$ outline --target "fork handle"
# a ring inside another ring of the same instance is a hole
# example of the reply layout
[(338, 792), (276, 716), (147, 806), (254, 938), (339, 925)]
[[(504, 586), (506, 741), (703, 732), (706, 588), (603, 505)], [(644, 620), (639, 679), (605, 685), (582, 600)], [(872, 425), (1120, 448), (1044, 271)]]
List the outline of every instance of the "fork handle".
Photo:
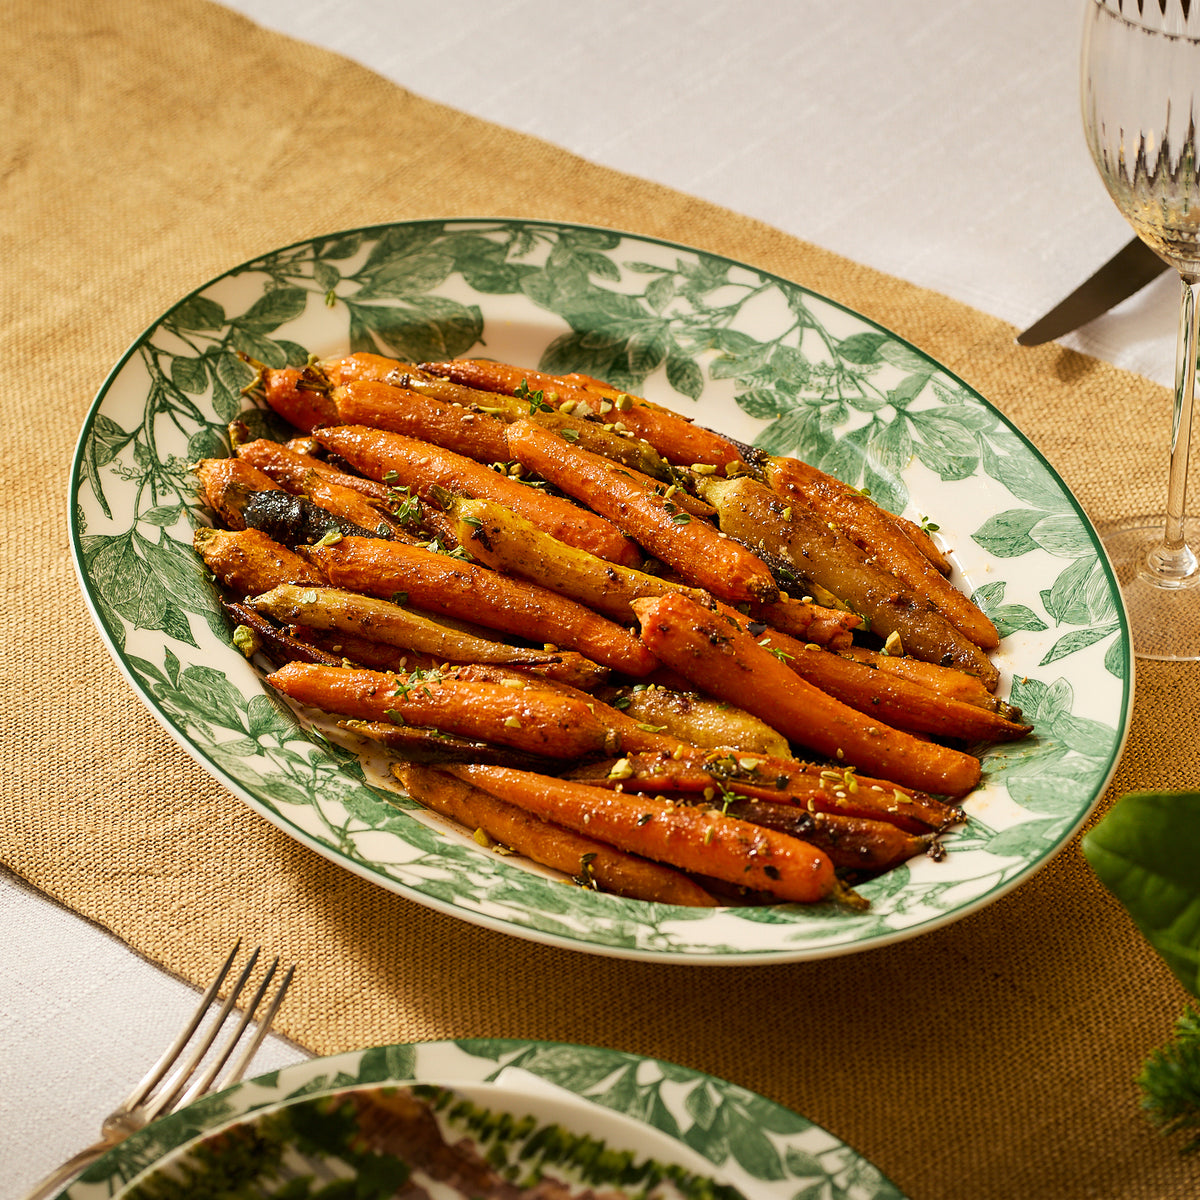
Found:
[(105, 1139), (91, 1145), (80, 1151), (59, 1166), (24, 1195), (20, 1200), (45, 1200), (56, 1195), (78, 1175), (125, 1137), (123, 1136), (110, 1139)]

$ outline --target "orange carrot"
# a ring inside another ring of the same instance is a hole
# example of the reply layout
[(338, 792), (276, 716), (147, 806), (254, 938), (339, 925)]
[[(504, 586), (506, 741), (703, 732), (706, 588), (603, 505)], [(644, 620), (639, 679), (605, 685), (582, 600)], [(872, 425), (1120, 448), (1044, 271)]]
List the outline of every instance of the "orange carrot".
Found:
[(384, 382), (364, 380), (334, 389), (331, 395), (337, 410), (339, 423), (347, 425), (364, 425), (397, 433), (430, 443), (483, 463), (503, 462), (508, 456), (503, 421), (487, 414), (476, 412), (426, 396), (416, 391)]
[(811, 904), (832, 896), (837, 886), (832, 864), (825, 854), (794, 838), (722, 814), (714, 809), (703, 809), (637, 796), (629, 796), (548, 776), (494, 766), (450, 766), (445, 771), (541, 817), (649, 859), (667, 863), (682, 870), (767, 893), (780, 900)]
[(677, 465), (689, 466), (700, 464), (727, 470), (745, 467), (739, 448), (729, 439), (694, 424), (681, 415), (639, 397), (627, 396), (612, 390), (611, 395), (604, 395), (591, 388), (576, 386), (567, 378), (510, 365), (481, 360), (455, 360), (448, 362), (420, 364), (422, 369), (474, 388), (512, 395), (525, 388), (542, 392), (545, 401), (555, 408), (567, 403), (573, 412), (590, 412), (609, 423), (620, 423), (650, 444), (664, 458)]
[(325, 390), (306, 385), (305, 373), (295, 368), (263, 369), (261, 377), (263, 395), (271, 409), (291, 424), (305, 433), (337, 419), (336, 409)]
[(330, 545), (307, 547), (306, 552), (335, 586), (391, 600), (400, 592), (417, 608), (464, 620), (529, 640), (566, 646), (599, 663), (633, 676), (643, 676), (655, 668), (656, 660), (629, 631), (580, 604), (538, 586), (504, 576), (479, 565), (422, 548), (379, 539), (345, 537)]
[(715, 906), (717, 901), (696, 882), (672, 868), (622, 852), (604, 842), (555, 825), (472, 784), (433, 767), (400, 762), (392, 770), (410, 796), (431, 809), (543, 865), (565, 873), (585, 887), (652, 902), (690, 906)]
[(952, 796), (963, 796), (979, 783), (980, 762), (972, 756), (919, 739), (864, 716), (805, 681), (728, 618), (710, 612), (681, 594), (632, 602), (642, 624), (642, 638), (655, 656), (705, 691), (760, 716), (789, 739), (836, 761), (847, 763), (904, 786)]
[(658, 558), (670, 565), (685, 581), (733, 604), (754, 600), (769, 602), (778, 598), (778, 588), (767, 566), (756, 555), (724, 536), (710, 523), (680, 510), (666, 497), (645, 489), (605, 459), (523, 419), (506, 427), (512, 456), (549, 481), (605, 517)]
[(202, 459), (193, 469), (200, 483), (205, 502), (230, 529), (244, 529), (246, 523), (241, 510), (249, 496), (257, 492), (281, 490), (277, 483), (251, 463), (236, 458)]
[(338, 426), (319, 429), (317, 435), (322, 444), (369, 477), (407, 487), (427, 501), (434, 496), (434, 484), (449, 492), (492, 499), (524, 515), (528, 520), (560, 540), (615, 562), (633, 566), (642, 560), (638, 548), (609, 521), (566, 500), (531, 487), (458, 454), (394, 433), (361, 426)]
[(343, 473), (322, 472), (311, 468), (305, 457), (280, 444), (262, 438), (237, 446), (237, 458), (256, 467), (277, 484), (293, 495), (307, 496), (321, 508), (363, 529), (377, 531), (383, 536), (405, 536), (402, 528), (389, 512), (384, 511), (358, 490), (343, 483), (336, 475), (347, 478)]
[[(918, 790), (902, 791), (890, 782), (857, 775), (853, 768), (827, 768), (786, 758), (721, 750), (714, 751), (689, 745), (670, 750), (628, 751), (623, 737), (621, 759), (591, 763), (572, 769), (570, 777), (589, 784), (635, 791), (701, 792), (715, 801), (733, 795), (821, 812), (886, 822), (911, 833), (941, 831), (966, 819), (961, 809)], [(596, 714), (610, 725), (604, 712)]]
[(268, 535), (256, 529), (230, 531), (198, 527), (193, 536), (194, 549), (208, 568), (225, 587), (239, 597), (260, 593), (285, 583), (324, 584), (325, 577), (317, 566), (271, 539)]
[(570, 759), (600, 752), (612, 742), (607, 730), (593, 715), (585, 702), (533, 685), (521, 688), (444, 676), (438, 671), (396, 675), (362, 669), (292, 662), (269, 674), (266, 682), (298, 703), (332, 714), (364, 720), (422, 725), (547, 757)]

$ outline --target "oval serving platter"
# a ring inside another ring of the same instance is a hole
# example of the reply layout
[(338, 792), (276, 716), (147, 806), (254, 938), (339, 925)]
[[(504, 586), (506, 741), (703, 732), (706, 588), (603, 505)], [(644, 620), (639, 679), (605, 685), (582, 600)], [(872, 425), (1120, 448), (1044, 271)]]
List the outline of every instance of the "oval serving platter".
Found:
[[(754, 1200), (793, 1200), (798, 1194), (852, 1196), (862, 1200), (905, 1200), (900, 1191), (873, 1165), (833, 1135), (794, 1112), (741, 1087), (675, 1064), (599, 1047), (507, 1039), (470, 1039), (382, 1046), (301, 1062), (201, 1099), (135, 1133), (100, 1159), (61, 1194), (61, 1200), (106, 1200), (114, 1196), (148, 1197), (178, 1194), (177, 1171), (220, 1165), (218, 1132), (249, 1124), (280, 1143), (291, 1126), (319, 1135), (302, 1139), (310, 1151), (318, 1142), (322, 1151), (311, 1159), (319, 1179), (355, 1173), (340, 1153), (353, 1120), (344, 1110), (333, 1120), (325, 1102), (361, 1090), (404, 1088), (453, 1090), (478, 1110), (466, 1114), (491, 1162), (522, 1163), (526, 1171), (545, 1162), (548, 1174), (559, 1177), (558, 1162), (571, 1158), (572, 1138), (586, 1141), (577, 1157), (632, 1182), (633, 1172), (611, 1171), (649, 1161), (683, 1184), (683, 1195), (719, 1200), (729, 1187)], [(377, 1187), (389, 1163), (366, 1164)], [(542, 1135), (525, 1136), (531, 1118), (543, 1127)], [(266, 1124), (277, 1113), (284, 1113), (284, 1123)]]
[[(348, 231), (295, 243), (234, 268), (182, 299), (134, 342), (102, 385), (82, 429), (70, 477), (72, 550), (83, 591), (108, 649), (148, 710), (210, 774), (274, 824), (344, 867), (429, 907), (520, 937), (597, 954), (699, 963), (790, 961), (850, 953), (927, 932), (993, 901), (1050, 861), (1086, 819), (1114, 773), (1132, 706), (1132, 662), (1126, 615), (1098, 537), (1069, 490), (1023, 435), (983, 398), (915, 347), (847, 309), (781, 277), (692, 248), (597, 227), (483, 218), (408, 222)], [(247, 410), (240, 390), (251, 377), (239, 353), (276, 367), (359, 349), (417, 362), (471, 354), (558, 372), (582, 371), (648, 397), (740, 440), (807, 460), (931, 528), (951, 553), (956, 578), (1001, 629), (1001, 688), (1036, 726), (1032, 738), (983, 752), (984, 782), (964, 804), (970, 821), (945, 837), (945, 860), (917, 859), (859, 888), (870, 908), (854, 913), (832, 904), (694, 910), (627, 900), (566, 884), (521, 861), (491, 853), (391, 788), (386, 769), (314, 731), (265, 687), (261, 672), (234, 648), (216, 589), (191, 550), (193, 529), (207, 521), (187, 464), (227, 452), (226, 425)]]

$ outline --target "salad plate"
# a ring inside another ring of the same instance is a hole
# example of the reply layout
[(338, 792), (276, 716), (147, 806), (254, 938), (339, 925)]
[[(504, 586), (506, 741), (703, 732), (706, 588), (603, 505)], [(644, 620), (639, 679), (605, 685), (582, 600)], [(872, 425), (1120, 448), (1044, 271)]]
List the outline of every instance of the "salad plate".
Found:
[[(292, 837), (361, 876), (427, 906), (512, 935), (597, 954), (698, 963), (777, 962), (853, 953), (932, 930), (992, 902), (1050, 861), (1084, 822), (1113, 774), (1127, 731), (1132, 701), (1132, 658), (1119, 591), (1094, 529), (1062, 481), (1023, 435), (990, 403), (916, 347), (801, 285), (701, 250), (607, 229), (542, 221), (474, 218), (407, 222), (316, 236), (242, 263), (184, 297), (134, 341), (101, 387), (82, 429), (70, 476), (71, 543), (78, 577), (100, 633), (142, 704), (215, 779)], [(800, 456), (932, 530), (952, 559), (956, 579), (1001, 631), (1000, 690), (1035, 727), (1031, 738), (982, 751), (983, 783), (964, 803), (970, 820), (946, 836), (944, 860), (916, 859), (861, 886), (870, 907), (860, 912), (833, 904), (687, 909), (623, 899), (585, 889), (476, 844), (398, 792), (385, 766), (308, 728), (263, 682), (263, 671), (234, 648), (216, 588), (191, 549), (194, 528), (207, 521), (189, 465), (228, 452), (226, 425), (236, 417), (262, 422), (241, 392), (252, 377), (245, 356), (275, 368), (361, 349), (416, 363), (471, 354), (559, 373), (580, 371), (675, 409), (702, 424), (773, 453)]]
[(792, 1111), (736, 1085), (674, 1064), (601, 1047), (503, 1039), (471, 1039), (381, 1046), (302, 1062), (211, 1095), (149, 1125), (106, 1154), (61, 1194), (60, 1200), (148, 1200), (176, 1195), (309, 1197), (356, 1194), (389, 1195), (405, 1182), (432, 1196), (493, 1196), (542, 1200), (590, 1196), (611, 1200), (793, 1200), (799, 1195), (866, 1200), (905, 1200), (900, 1192), (877, 1168), (836, 1137)]

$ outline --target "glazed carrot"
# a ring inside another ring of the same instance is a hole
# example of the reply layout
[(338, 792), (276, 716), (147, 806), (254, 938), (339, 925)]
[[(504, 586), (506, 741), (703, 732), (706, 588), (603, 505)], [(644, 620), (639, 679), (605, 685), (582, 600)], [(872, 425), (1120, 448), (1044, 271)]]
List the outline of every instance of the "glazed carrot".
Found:
[(359, 381), (387, 381), (394, 373), (415, 372), (418, 368), (390, 357), (367, 352), (356, 352), (351, 355), (326, 357), (316, 364), (317, 371), (333, 386), (344, 386)]
[(239, 597), (265, 591), (284, 583), (319, 585), (327, 581), (317, 566), (276, 542), (260, 530), (248, 529), (230, 531), (199, 527), (193, 535), (193, 547), (206, 566), (227, 589)]
[(260, 376), (262, 393), (269, 407), (285, 420), (305, 433), (337, 419), (336, 409), (323, 387), (313, 387), (305, 377), (305, 372), (294, 368), (263, 369)]
[[(291, 639), (329, 655), (338, 663), (397, 673), (435, 668), (451, 671), (463, 678), (470, 677), (460, 674), (465, 664), (448, 663), (445, 658), (405, 649), (346, 633), (320, 630), (304, 625), (289, 625), (286, 630)], [(520, 664), (513, 675), (568, 685), (578, 694), (600, 687), (609, 678), (609, 671), (574, 651), (560, 649), (546, 655), (546, 661), (538, 664)]]
[(247, 526), (242, 511), (248, 498), (256, 492), (279, 490), (279, 485), (252, 464), (236, 458), (202, 459), (192, 468), (199, 481), (205, 502), (227, 526), (233, 529), (243, 529)]
[(792, 636), (840, 651), (852, 647), (853, 631), (861, 627), (863, 621), (856, 614), (781, 595), (779, 600), (771, 604), (751, 605), (750, 611), (754, 619)]
[(585, 704), (551, 690), (534, 686), (519, 688), (446, 676), (436, 671), (397, 675), (361, 669), (290, 662), (266, 677), (269, 684), (298, 703), (336, 715), (366, 720), (425, 725), (451, 733), (553, 758), (570, 759), (599, 752), (612, 743), (607, 731)]
[(759, 645), (781, 654), (788, 667), (805, 680), (854, 709), (902, 730), (971, 742), (1003, 742), (1021, 739), (1030, 733), (1032, 726), (1016, 723), (994, 710), (943, 695), (912, 679), (883, 671), (815, 645), (802, 642), (770, 629), (757, 639)]
[(828, 857), (805, 842), (709, 810), (637, 796), (629, 796), (548, 776), (491, 766), (451, 766), (446, 771), (540, 817), (650, 859), (666, 863), (692, 874), (708, 876), (769, 894), (782, 901), (813, 903), (831, 897), (838, 886)]
[(246, 603), (254, 610), (281, 622), (297, 622), (311, 628), (329, 630), (365, 638), (453, 662), (487, 662), (514, 665), (539, 665), (547, 663), (554, 656), (546, 651), (518, 647), (486, 640), (436, 622), (389, 601), (345, 590), (284, 584), (249, 599)]
[(966, 595), (946, 579), (897, 524), (894, 518), (861, 492), (795, 458), (768, 457), (760, 468), (768, 485), (788, 502), (807, 505), (825, 520), (835, 522), (840, 531), (884, 568), (933, 605), (947, 620), (984, 651), (997, 648), (1000, 639), (993, 623)]
[(280, 664), (291, 661), (318, 663), (334, 666), (341, 665), (340, 657), (303, 642), (276, 626), (246, 605), (223, 600), (223, 607), (234, 625), (232, 641), (248, 659), (261, 648), (273, 662)]
[(1018, 708), (990, 693), (979, 678), (953, 667), (947, 667), (902, 655), (892, 655), (864, 647), (851, 646), (837, 648), (836, 653), (889, 675), (909, 679), (943, 696), (989, 709), (1003, 715), (1009, 720), (1021, 723), (1021, 713)]
[(457, 618), (532, 641), (566, 646), (599, 663), (634, 676), (645, 675), (656, 667), (656, 660), (629, 631), (580, 604), (533, 584), (501, 575), (485, 567), (447, 555), (393, 541), (347, 537), (337, 542), (305, 550), (334, 586), (391, 600), (397, 593), (405, 593), (406, 603), (429, 612)]
[(616, 562), (632, 566), (642, 559), (635, 544), (607, 520), (560, 497), (549, 495), (460, 455), (402, 435), (363, 426), (333, 426), (316, 431), (321, 443), (371, 478), (407, 487), (426, 501), (434, 495), (434, 485), (452, 493), (494, 499), (517, 512), (562, 541)]
[(387, 382), (361, 380), (332, 390), (331, 397), (337, 409), (338, 423), (346, 425), (364, 425), (397, 433), (432, 444), (484, 463), (503, 461), (508, 454), (502, 421), (490, 415), (472, 411)]
[(980, 780), (980, 763), (975, 757), (919, 739), (864, 716), (810, 684), (725, 617), (711, 613), (685, 596), (673, 595), (632, 602), (642, 625), (642, 639), (655, 656), (706, 692), (744, 708), (766, 720), (791, 741), (904, 786), (952, 796), (966, 795)]
[(395, 518), (361, 493), (333, 476), (345, 473), (322, 472), (311, 468), (304, 457), (280, 444), (264, 439), (258, 439), (237, 446), (237, 458), (259, 469), (276, 484), (294, 495), (307, 496), (316, 504), (334, 515), (381, 536), (404, 536), (403, 528)]
[(421, 369), (478, 389), (513, 395), (524, 389), (542, 392), (544, 401), (560, 409), (564, 403), (571, 404), (573, 413), (589, 412), (609, 423), (619, 422), (649, 443), (666, 461), (685, 466), (699, 464), (727, 470), (744, 467), (740, 450), (731, 440), (695, 425), (679, 414), (638, 397), (623, 396), (614, 389), (611, 398), (588, 388), (575, 386), (566, 378), (509, 365), (480, 360), (455, 360), (450, 362), (421, 364)]
[(565, 873), (583, 886), (650, 902), (699, 907), (714, 907), (718, 902), (698, 884), (673, 868), (625, 853), (604, 842), (552, 824), (444, 770), (400, 762), (392, 770), (410, 796), (431, 809), (540, 864)]
[(910, 538), (917, 547), (942, 575), (949, 576), (952, 572), (952, 564), (927, 530), (904, 516), (893, 516), (896, 523)]
[(803, 809), (738, 798), (729, 805), (727, 812), (732, 815), (808, 842), (825, 853), (836, 868), (875, 874), (891, 869), (919, 855), (940, 859), (945, 854), (935, 834), (906, 832), (886, 822)]
[(667, 498), (645, 489), (604, 459), (522, 419), (506, 427), (512, 456), (604, 517), (676, 571), (687, 582), (733, 604), (754, 600), (769, 602), (776, 600), (779, 591), (768, 568), (757, 556), (718, 532), (712, 524), (681, 511)]
[(903, 791), (890, 782), (861, 776), (852, 768), (834, 768), (799, 762), (794, 759), (688, 745), (671, 750), (624, 751), (620, 759), (588, 763), (572, 769), (569, 777), (598, 786), (638, 791), (702, 792), (715, 803), (733, 795), (807, 810), (884, 822), (910, 833), (941, 831), (966, 820), (962, 809), (917, 790)]
[(999, 684), (999, 671), (979, 646), (966, 637), (922, 597), (870, 561), (870, 557), (813, 512), (788, 504), (762, 482), (746, 477), (726, 480), (709, 477), (696, 483), (702, 495), (718, 509), (720, 529), (772, 560), (782, 563), (807, 586), (814, 584), (826, 589), (871, 623), (870, 632), (886, 638), (895, 632), (908, 655), (976, 674), (992, 692)]

